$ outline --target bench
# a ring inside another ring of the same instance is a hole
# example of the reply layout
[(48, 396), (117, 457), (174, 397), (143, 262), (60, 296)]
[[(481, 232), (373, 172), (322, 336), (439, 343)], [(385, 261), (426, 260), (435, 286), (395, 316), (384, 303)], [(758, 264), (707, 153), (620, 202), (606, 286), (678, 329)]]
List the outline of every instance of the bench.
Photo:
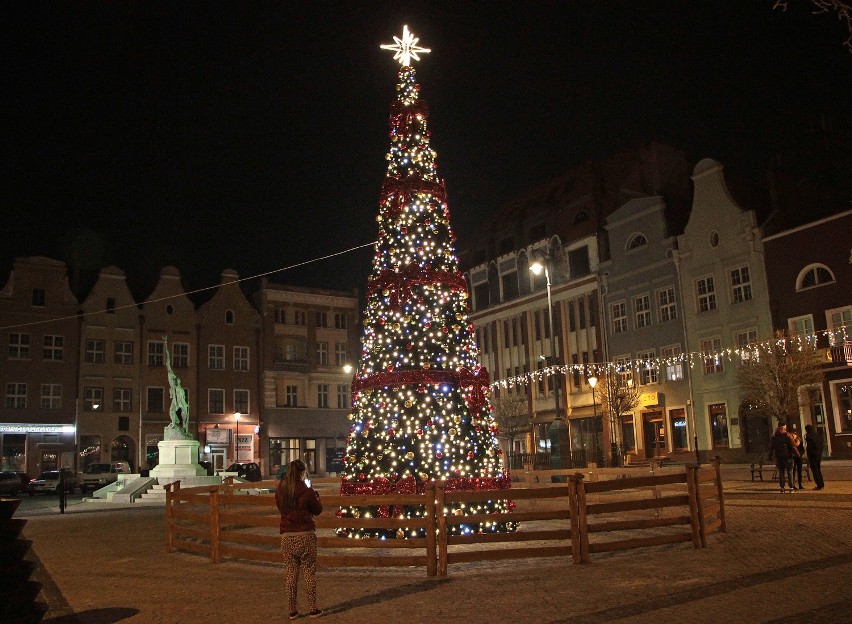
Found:
[[(764, 459), (761, 455), (757, 462), (751, 462), (751, 481), (754, 482), (756, 475), (762, 483), (763, 479), (763, 472), (764, 468), (772, 468), (771, 480), (776, 481), (778, 477), (776, 466), (774, 462), (768, 463), (770, 462), (764, 463)], [(806, 456), (802, 456), (802, 462), (803, 476), (807, 476), (807, 482), (811, 481), (810, 471)]]

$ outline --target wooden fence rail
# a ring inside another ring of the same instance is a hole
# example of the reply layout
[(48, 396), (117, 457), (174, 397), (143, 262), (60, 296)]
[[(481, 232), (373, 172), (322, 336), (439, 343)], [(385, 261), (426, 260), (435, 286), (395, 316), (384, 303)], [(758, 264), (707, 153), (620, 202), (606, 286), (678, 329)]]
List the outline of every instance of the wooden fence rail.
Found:
[[(581, 473), (568, 476), (566, 483), (495, 491), (448, 491), (443, 482), (432, 483), (424, 494), (343, 496), (321, 493), (324, 508), (329, 511), (342, 507), (408, 506), (422, 509), (420, 518), (391, 518), (373, 517), (343, 518), (327, 512), (316, 518), (318, 533), (318, 563), (331, 567), (424, 566), (428, 576), (446, 575), (449, 564), (474, 561), (569, 556), (574, 563), (590, 562), (590, 554), (690, 541), (694, 548), (707, 547), (707, 534), (727, 530), (719, 462), (709, 467), (686, 466), (683, 472), (588, 482)], [(179, 550), (208, 556), (214, 564), (225, 558), (280, 563), (279, 515), (274, 500), (275, 481), (181, 488), (179, 481), (166, 486), (167, 549), (170, 553)], [(510, 500), (518, 507), (513, 512), (460, 516), (444, 514), (447, 504)], [(414, 530), (426, 536), (392, 539), (336, 537), (336, 530), (345, 528)], [(519, 531), (494, 533), (459, 533), (457, 526), (482, 523), (522, 522)]]

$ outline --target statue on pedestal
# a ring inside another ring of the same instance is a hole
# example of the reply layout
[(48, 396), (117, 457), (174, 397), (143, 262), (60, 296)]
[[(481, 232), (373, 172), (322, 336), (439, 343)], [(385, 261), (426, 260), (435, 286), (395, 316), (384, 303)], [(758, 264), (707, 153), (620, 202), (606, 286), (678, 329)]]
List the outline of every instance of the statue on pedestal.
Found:
[(189, 432), (189, 404), (186, 395), (186, 391), (183, 387), (180, 380), (174, 372), (171, 366), (170, 357), (166, 336), (163, 336), (164, 351), (169, 383), (170, 405), (169, 411), (171, 422), (165, 429), (165, 439), (192, 439), (193, 437)]

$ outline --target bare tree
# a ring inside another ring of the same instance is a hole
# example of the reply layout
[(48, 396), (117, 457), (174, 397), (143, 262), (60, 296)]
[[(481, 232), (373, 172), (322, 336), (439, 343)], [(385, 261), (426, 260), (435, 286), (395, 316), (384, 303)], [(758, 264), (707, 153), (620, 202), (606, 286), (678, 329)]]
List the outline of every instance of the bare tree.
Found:
[[(842, 0), (809, 0), (815, 7), (813, 14), (829, 13), (833, 12), (837, 14), (838, 19), (846, 23), (849, 36), (843, 44), (852, 54), (852, 5)], [(789, 0), (776, 0), (773, 9), (779, 9), (787, 12)]]
[(778, 331), (774, 341), (756, 346), (738, 368), (738, 377), (742, 398), (754, 405), (761, 411), (776, 420), (776, 424), (782, 422), (788, 423), (799, 417), (799, 388), (821, 382), (823, 375), (821, 368), (822, 360), (814, 341), (797, 337), (787, 337), (786, 332)]
[(494, 418), (500, 429), (501, 433), (507, 437), (509, 444), (509, 456), (513, 454), (515, 439), (525, 434), (530, 430), (531, 420), (528, 412), (527, 399), (521, 394), (511, 394), (505, 391), (491, 400), (494, 408)]
[(599, 403), (604, 414), (610, 420), (611, 441), (614, 445), (619, 443), (622, 427), (622, 420), (624, 416), (631, 413), (639, 404), (641, 389), (633, 383), (632, 371), (613, 369), (601, 374), (593, 391)]

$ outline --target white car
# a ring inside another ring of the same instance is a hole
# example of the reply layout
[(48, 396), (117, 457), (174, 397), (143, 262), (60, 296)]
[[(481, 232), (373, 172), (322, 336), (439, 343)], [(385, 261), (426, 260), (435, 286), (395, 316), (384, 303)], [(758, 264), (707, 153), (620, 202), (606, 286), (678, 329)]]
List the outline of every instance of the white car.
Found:
[(116, 481), (119, 474), (130, 474), (131, 470), (128, 462), (122, 461), (115, 461), (108, 463), (97, 463), (87, 466), (82, 472), (79, 479), (80, 491), (85, 494), (90, 489), (98, 489)]
[[(50, 470), (41, 473), (29, 482), (28, 490), (30, 497), (37, 493), (60, 493), (60, 470)], [(72, 494), (76, 486), (76, 478), (73, 472), (65, 469), (65, 491)]]

